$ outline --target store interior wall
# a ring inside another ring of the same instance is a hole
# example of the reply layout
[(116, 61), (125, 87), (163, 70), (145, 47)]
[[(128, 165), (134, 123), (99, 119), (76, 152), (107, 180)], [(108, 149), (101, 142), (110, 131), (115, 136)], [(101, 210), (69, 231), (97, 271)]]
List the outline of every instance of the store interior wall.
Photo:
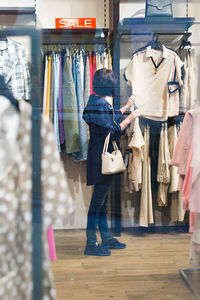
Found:
[[(120, 48), (120, 98), (122, 103), (126, 103), (127, 99), (131, 94), (131, 88), (127, 84), (124, 78), (124, 73), (129, 61), (130, 61), (133, 52), (148, 43), (152, 38), (150, 37), (134, 36), (130, 37), (126, 36), (122, 38), (121, 37)], [(132, 194), (124, 193), (122, 189), (122, 196), (121, 194), (122, 204), (122, 221), (123, 227), (129, 227), (138, 226), (139, 207), (140, 199), (138, 193)], [(133, 1), (133, 0), (128, 1), (122, 0), (120, 3), (120, 21), (124, 18), (128, 18), (133, 16), (138, 17), (144, 17), (144, 13), (145, 5), (146, 1), (137, 0)], [(197, 55), (198, 64), (200, 67), (200, 45), (197, 44), (200, 43), (200, 34), (199, 25), (193, 25), (189, 30), (189, 32), (192, 32), (191, 41), (194, 45)], [(169, 221), (167, 208), (162, 208), (155, 211), (156, 226), (167, 225), (173, 225)], [(173, 7), (173, 17), (186, 17), (186, 1), (180, 0), (172, 1)], [(198, 22), (200, 18), (200, 5), (199, 1), (190, 1), (189, 6), (188, 17), (195, 17)], [(169, 36), (159, 39), (163, 44), (173, 49), (177, 49), (180, 44), (180, 37), (172, 38)], [(200, 80), (200, 68), (198, 68), (198, 77)], [(136, 16), (135, 14), (139, 11), (141, 12)], [(200, 95), (200, 89), (199, 92)]]
[[(96, 18), (97, 24), (97, 28), (109, 28), (109, 11), (108, 9), (109, 5), (109, 1), (99, 0), (57, 0), (55, 3), (55, 0), (37, 0), (36, 3), (37, 25), (38, 28), (55, 28), (55, 18)], [(104, 3), (106, 6), (106, 23), (105, 25), (104, 18)]]

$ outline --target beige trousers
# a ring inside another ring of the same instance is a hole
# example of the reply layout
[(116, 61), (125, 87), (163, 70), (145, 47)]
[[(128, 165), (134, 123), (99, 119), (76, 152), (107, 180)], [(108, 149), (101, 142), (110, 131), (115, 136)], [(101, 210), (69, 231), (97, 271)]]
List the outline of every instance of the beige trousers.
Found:
[(159, 206), (167, 206), (167, 194), (170, 181), (170, 168), (169, 170), (170, 162), (170, 157), (168, 139), (167, 128), (167, 124), (163, 124), (160, 135), (159, 151), (158, 162), (157, 181), (160, 183), (158, 189), (158, 194), (157, 201)]
[(142, 186), (141, 197), (140, 212), (139, 221), (139, 225), (141, 226), (148, 227), (148, 225), (154, 223), (153, 210), (152, 200), (151, 181), (151, 166), (149, 154), (149, 137), (150, 139), (149, 132), (149, 127), (148, 125), (145, 129), (144, 134), (144, 152), (143, 171)]

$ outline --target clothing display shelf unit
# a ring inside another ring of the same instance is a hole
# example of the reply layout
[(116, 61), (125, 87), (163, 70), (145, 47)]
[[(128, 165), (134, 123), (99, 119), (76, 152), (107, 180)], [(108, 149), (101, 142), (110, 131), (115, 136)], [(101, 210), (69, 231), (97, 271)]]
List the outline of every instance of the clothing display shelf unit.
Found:
[[(135, 39), (137, 43), (138, 38), (144, 40), (148, 37), (151, 38), (156, 34), (160, 41), (164, 41), (166, 44), (178, 38), (179, 44), (185, 37), (186, 39), (192, 34), (188, 31), (191, 26), (195, 24), (199, 24), (199, 22), (195, 22), (195, 18), (190, 18), (185, 18), (126, 18), (121, 21), (118, 26), (116, 34), (116, 38), (114, 46), (113, 66), (114, 70), (117, 74), (120, 74), (120, 42), (127, 41), (128, 38), (132, 37), (132, 41)], [(192, 268), (190, 269), (180, 269), (179, 271), (182, 277), (190, 289), (197, 300), (200, 300), (200, 268)], [(115, 221), (113, 231), (120, 235), (121, 233), (121, 190), (120, 185), (118, 185), (116, 180), (115, 185)], [(118, 87), (116, 96), (115, 103), (119, 103), (120, 91), (120, 87)]]
[(154, 18), (125, 18), (119, 23), (118, 30), (119, 36), (126, 35), (137, 33), (142, 33), (161, 32), (165, 32), (170, 34), (176, 32), (181, 34), (188, 31), (189, 28), (194, 24), (195, 20), (195, 18), (167, 18), (169, 17), (161, 18), (158, 17)]
[[(164, 38), (166, 44), (178, 38), (180, 44), (184, 37), (188, 38), (192, 34), (187, 30), (195, 23), (195, 18), (130, 18), (126, 18), (119, 22), (117, 27), (115, 26), (113, 34), (115, 38), (114, 45), (113, 64), (113, 68), (120, 79), (120, 57), (125, 54), (120, 52), (120, 43), (130, 41), (134, 43), (138, 41), (146, 43), (156, 34), (158, 36), (159, 40)], [(120, 185), (116, 182), (119, 182), (119, 178), (116, 178), (114, 193), (113, 192), (114, 198), (112, 210), (114, 213), (112, 220), (112, 228), (113, 232), (117, 235), (121, 235), (121, 190)], [(114, 104), (118, 109), (120, 105), (120, 84), (118, 84), (118, 88), (116, 90), (116, 95), (114, 100)]]

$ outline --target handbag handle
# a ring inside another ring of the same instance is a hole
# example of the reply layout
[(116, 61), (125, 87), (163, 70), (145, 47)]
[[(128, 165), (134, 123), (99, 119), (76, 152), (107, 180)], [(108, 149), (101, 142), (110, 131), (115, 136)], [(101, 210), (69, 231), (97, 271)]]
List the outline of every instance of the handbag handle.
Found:
[(110, 131), (109, 133), (105, 139), (103, 150), (103, 153), (107, 152), (110, 139)]
[[(105, 139), (103, 150), (103, 154), (104, 153), (108, 151), (108, 147), (110, 139), (110, 131)], [(116, 141), (112, 141), (112, 144), (115, 151), (118, 151), (119, 149), (117, 145)]]
[(112, 142), (114, 150), (117, 151), (120, 149), (118, 147), (116, 141), (114, 141)]

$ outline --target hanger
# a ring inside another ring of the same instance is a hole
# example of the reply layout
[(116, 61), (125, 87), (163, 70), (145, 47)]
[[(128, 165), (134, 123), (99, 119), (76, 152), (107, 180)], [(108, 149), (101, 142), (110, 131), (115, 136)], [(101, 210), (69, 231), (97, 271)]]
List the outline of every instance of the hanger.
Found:
[(179, 50), (182, 50), (186, 48), (184, 47), (188, 47), (191, 48), (192, 46), (191, 42), (187, 40), (187, 38), (183, 39), (182, 38), (181, 44), (179, 48)]
[(147, 44), (147, 46), (151, 46), (151, 48), (158, 50), (159, 50), (163, 51), (163, 47), (162, 43), (158, 41), (158, 34), (154, 33), (153, 36), (152, 40)]
[(19, 105), (18, 101), (14, 98), (11, 92), (8, 88), (5, 82), (4, 76), (0, 75), (0, 96), (3, 96), (7, 98), (15, 108), (19, 111)]

